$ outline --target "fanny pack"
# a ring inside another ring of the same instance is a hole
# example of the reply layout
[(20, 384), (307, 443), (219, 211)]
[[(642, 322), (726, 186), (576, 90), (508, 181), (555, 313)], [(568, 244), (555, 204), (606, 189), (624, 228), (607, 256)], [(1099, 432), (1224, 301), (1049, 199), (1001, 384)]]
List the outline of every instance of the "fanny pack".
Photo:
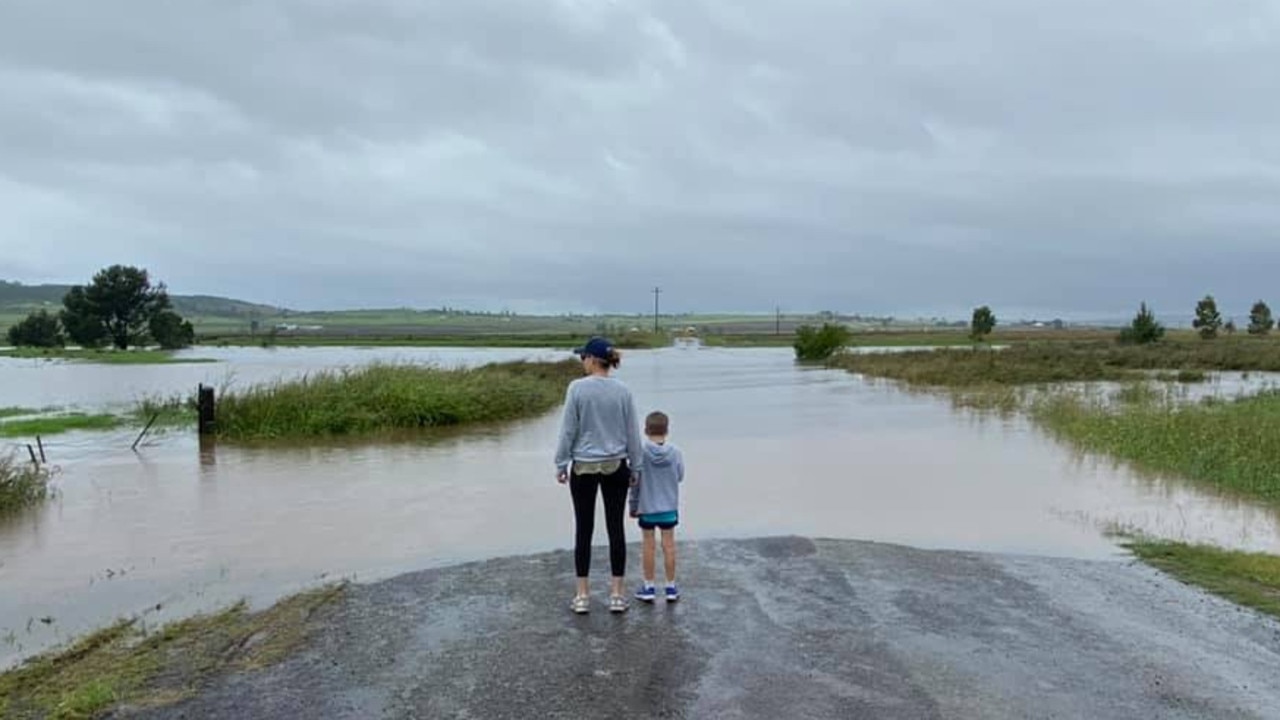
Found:
[(573, 472), (578, 475), (612, 475), (618, 472), (621, 468), (623, 460), (607, 460), (609, 461), (589, 462), (575, 462), (573, 466)]

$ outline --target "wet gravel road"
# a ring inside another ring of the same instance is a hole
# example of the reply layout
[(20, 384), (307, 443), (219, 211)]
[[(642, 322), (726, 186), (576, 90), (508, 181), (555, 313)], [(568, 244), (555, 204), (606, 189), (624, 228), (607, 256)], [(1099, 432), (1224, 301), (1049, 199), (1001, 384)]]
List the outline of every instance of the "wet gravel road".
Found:
[[(353, 586), (343, 599), (314, 617), (312, 639), (291, 658), (271, 668), (214, 680), (199, 696), (175, 706), (124, 715), (155, 718), (595, 718), (1280, 718), (1280, 623), (1206, 595), (1134, 562), (1102, 562), (925, 551), (879, 544), (788, 537), (681, 544), (683, 600), (675, 604), (638, 605), (623, 617), (607, 614), (600, 595), (590, 616), (572, 616), (565, 606), (572, 587), (572, 557), (566, 552), (507, 558), (411, 574), (375, 584)], [(602, 550), (595, 567), (606, 568)]]

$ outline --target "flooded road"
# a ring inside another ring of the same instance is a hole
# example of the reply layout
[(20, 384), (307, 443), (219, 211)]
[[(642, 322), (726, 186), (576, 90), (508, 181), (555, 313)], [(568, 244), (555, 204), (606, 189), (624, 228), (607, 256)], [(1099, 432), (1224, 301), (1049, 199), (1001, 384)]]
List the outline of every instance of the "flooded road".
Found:
[[(567, 490), (555, 483), (551, 463), (559, 414), (510, 425), (410, 442), (295, 448), (201, 448), (192, 432), (170, 432), (132, 453), (133, 431), (61, 436), (49, 442), (50, 460), (62, 466), (59, 498), (40, 509), (0, 523), (0, 665), (129, 614), (163, 621), (246, 597), (258, 604), (329, 578), (377, 579), (409, 570), (507, 554), (572, 547), (572, 514)], [(1119, 556), (1102, 531), (1117, 524), (1162, 536), (1254, 549), (1280, 550), (1280, 520), (1276, 513), (1073, 455), (1020, 420), (999, 420), (953, 411), (945, 398), (907, 393), (839, 371), (798, 368), (788, 350), (671, 349), (627, 353), (620, 376), (635, 392), (641, 413), (660, 408), (672, 416), (673, 439), (684, 448), (689, 468), (681, 524), (687, 538), (725, 538), (783, 534), (882, 541), (922, 547), (1090, 558)], [(119, 408), (147, 396), (191, 393), (198, 383), (236, 386), (374, 359), (459, 365), (520, 358), (559, 358), (564, 353), (422, 349), (201, 349), (192, 356), (219, 358), (217, 365), (107, 366), (0, 360), (0, 406)]]

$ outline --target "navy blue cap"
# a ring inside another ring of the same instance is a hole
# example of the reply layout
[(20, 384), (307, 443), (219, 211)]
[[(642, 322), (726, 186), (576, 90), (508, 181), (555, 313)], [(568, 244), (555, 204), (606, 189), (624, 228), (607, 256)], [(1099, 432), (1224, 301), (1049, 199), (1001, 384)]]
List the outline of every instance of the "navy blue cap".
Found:
[(604, 360), (609, 360), (611, 352), (614, 350), (613, 344), (607, 339), (600, 337), (593, 337), (587, 342), (585, 346), (575, 349), (574, 353), (581, 357), (592, 357)]

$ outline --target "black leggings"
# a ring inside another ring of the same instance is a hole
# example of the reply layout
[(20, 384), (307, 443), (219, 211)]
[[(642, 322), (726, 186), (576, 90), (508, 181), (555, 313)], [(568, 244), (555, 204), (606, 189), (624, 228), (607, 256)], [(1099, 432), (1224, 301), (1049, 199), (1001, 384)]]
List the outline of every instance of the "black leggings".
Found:
[(597, 488), (602, 490), (609, 541), (611, 569), (614, 577), (625, 576), (626, 556), (624, 518), (631, 473), (625, 461), (618, 471), (610, 475), (571, 475), (570, 486), (576, 519), (575, 562), (577, 577), (586, 578), (589, 574), (595, 515)]

